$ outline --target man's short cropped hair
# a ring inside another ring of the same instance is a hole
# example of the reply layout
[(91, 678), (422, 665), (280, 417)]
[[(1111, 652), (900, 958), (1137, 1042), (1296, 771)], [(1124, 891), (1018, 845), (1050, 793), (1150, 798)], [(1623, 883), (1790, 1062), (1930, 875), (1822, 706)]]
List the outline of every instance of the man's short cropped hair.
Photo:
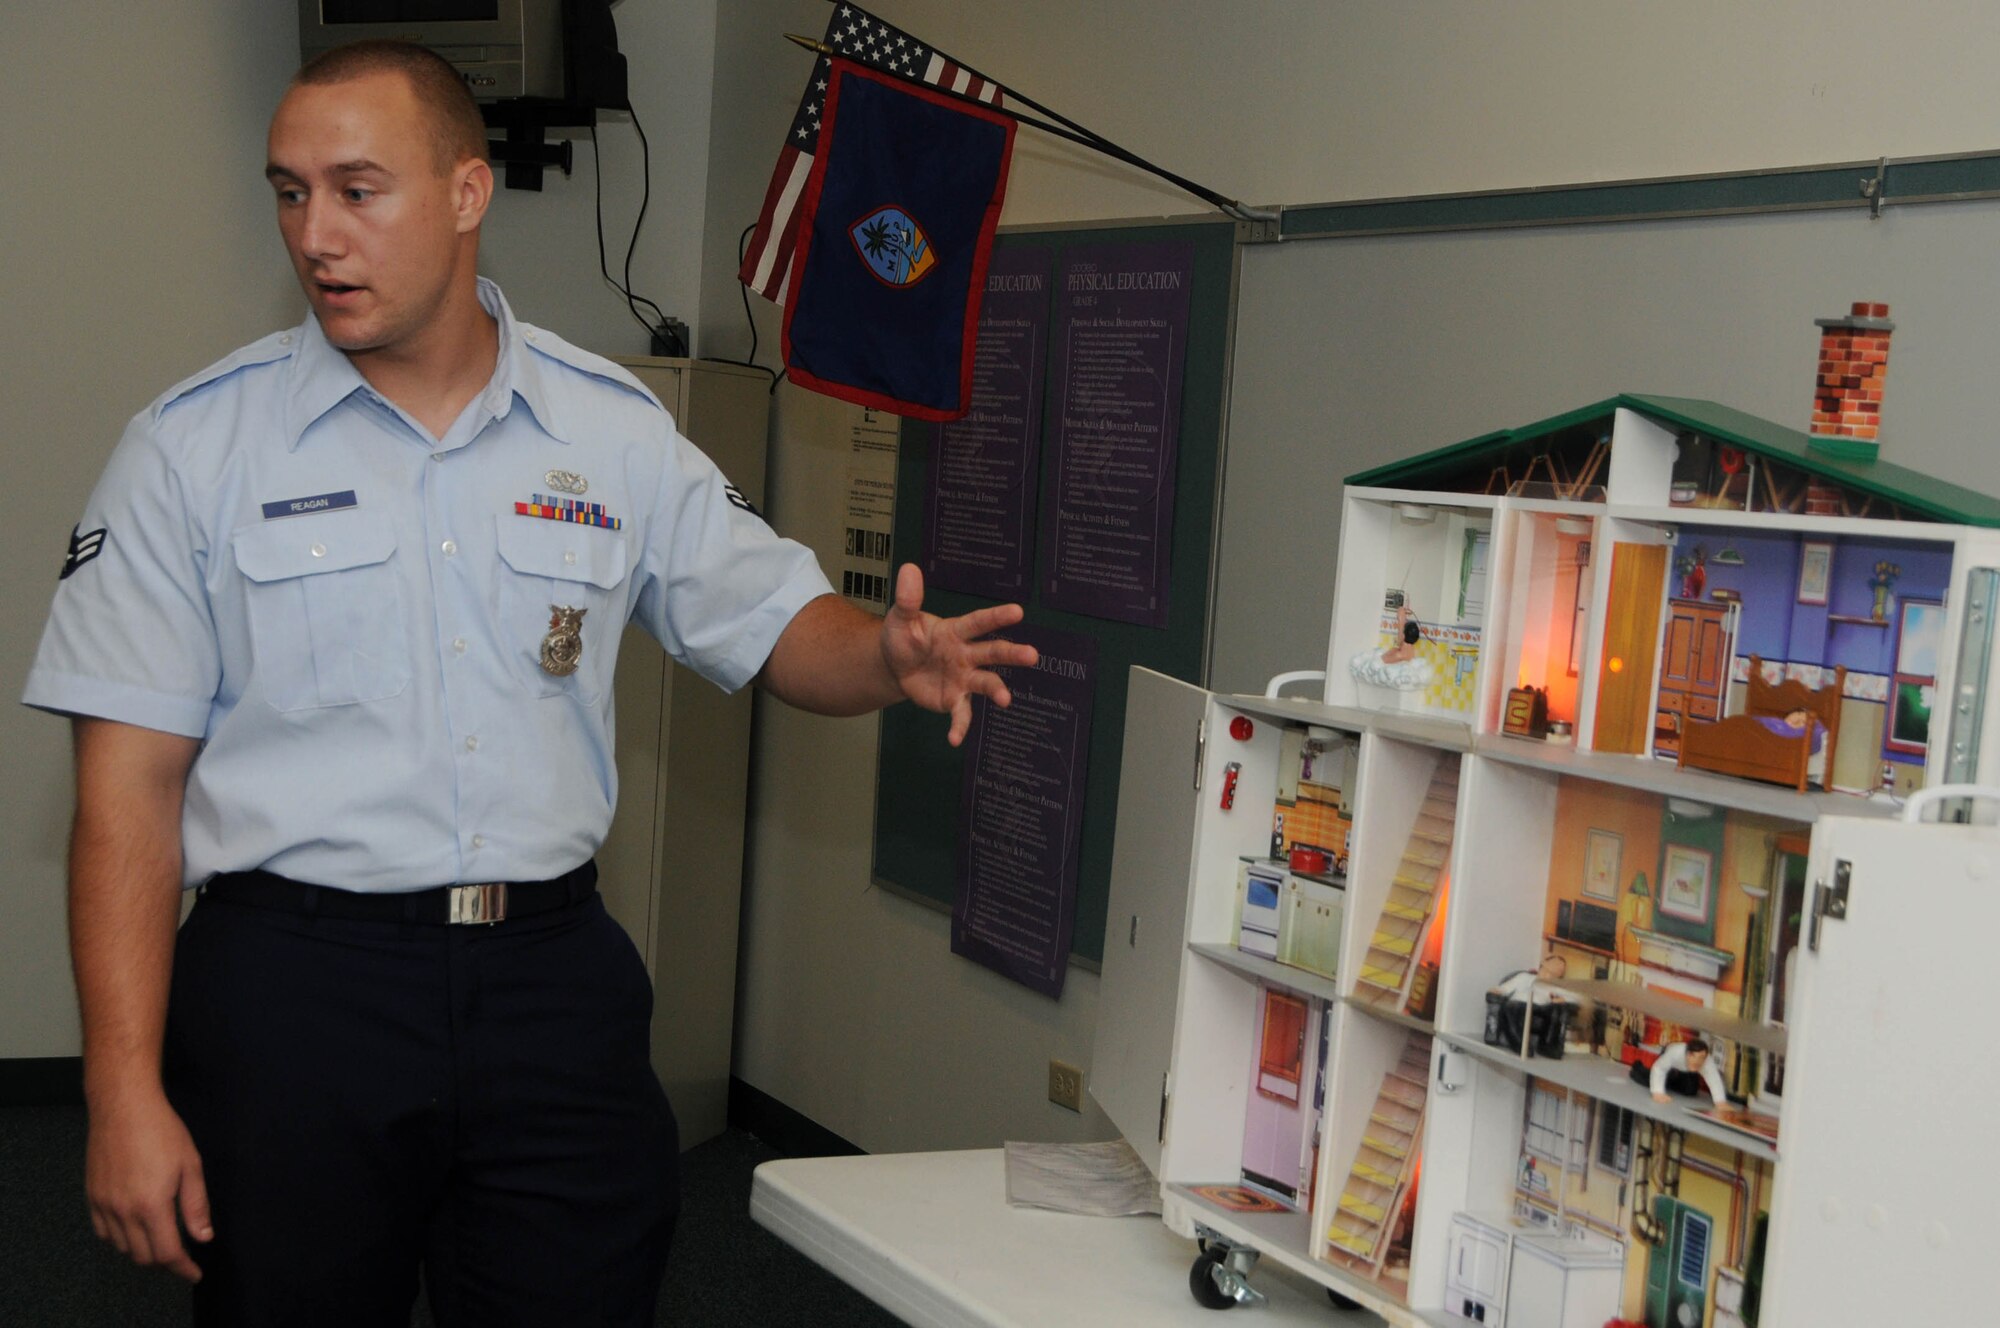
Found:
[(388, 39), (366, 39), (320, 53), (301, 67), (292, 80), (294, 85), (331, 85), (378, 73), (394, 72), (404, 76), (430, 121), (439, 173), (446, 174), (467, 158), (488, 159), (486, 130), (478, 106), (455, 67), (433, 50), (410, 42)]

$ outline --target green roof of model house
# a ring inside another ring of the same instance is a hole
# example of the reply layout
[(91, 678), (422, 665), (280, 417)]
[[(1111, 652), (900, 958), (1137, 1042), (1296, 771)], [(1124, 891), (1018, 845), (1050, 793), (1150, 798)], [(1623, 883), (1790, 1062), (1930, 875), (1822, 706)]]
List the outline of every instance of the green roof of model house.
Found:
[(1596, 429), (1621, 406), (1672, 428), (1692, 431), (1761, 457), (1774, 459), (1857, 493), (1873, 496), (1930, 519), (1953, 524), (2000, 527), (2000, 500), (1889, 462), (1861, 455), (1839, 455), (1807, 433), (1716, 403), (1695, 399), (1633, 394), (1620, 395), (1519, 428), (1498, 431), (1349, 476), (1345, 483), (1355, 486), (1417, 489), (1435, 488), (1440, 477), (1489, 460), (1530, 454), (1538, 442), (1569, 432)]

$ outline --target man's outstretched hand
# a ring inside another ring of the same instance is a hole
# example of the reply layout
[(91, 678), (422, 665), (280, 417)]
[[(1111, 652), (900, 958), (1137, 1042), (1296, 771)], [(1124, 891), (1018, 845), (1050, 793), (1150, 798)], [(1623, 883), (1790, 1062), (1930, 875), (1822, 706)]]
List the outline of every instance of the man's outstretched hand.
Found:
[(971, 697), (981, 695), (1003, 708), (1011, 703), (1010, 691), (994, 669), (1003, 666), (1034, 666), (1040, 657), (1032, 646), (982, 638), (1022, 621), (1024, 611), (1019, 604), (1002, 605), (947, 619), (922, 611), (924, 581), (916, 564), (905, 564), (898, 573), (894, 602), (881, 625), (881, 655), (902, 694), (923, 708), (951, 715), (948, 743), (960, 746), (971, 722)]
[(1023, 609), (1013, 603), (946, 619), (923, 611), (923, 578), (914, 563), (900, 568), (893, 605), (883, 620), (827, 593), (803, 606), (781, 634), (757, 679), (768, 691), (790, 705), (818, 714), (849, 716), (880, 709), (904, 699), (949, 716), (948, 742), (959, 746), (970, 726), (972, 696), (982, 695), (1001, 707), (1011, 703), (1010, 692), (994, 669), (1006, 666), (1032, 667), (1040, 655), (1032, 646), (981, 638), (1022, 621)]

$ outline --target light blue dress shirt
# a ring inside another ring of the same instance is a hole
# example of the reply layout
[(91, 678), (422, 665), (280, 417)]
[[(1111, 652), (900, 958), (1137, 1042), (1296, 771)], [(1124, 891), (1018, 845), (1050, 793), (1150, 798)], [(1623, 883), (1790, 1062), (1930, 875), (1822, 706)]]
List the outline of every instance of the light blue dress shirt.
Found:
[[(359, 891), (403, 891), (450, 883), (551, 878), (583, 862), (603, 843), (616, 799), (611, 678), (624, 625), (634, 618), (676, 659), (730, 691), (752, 679), (798, 608), (831, 589), (809, 551), (774, 534), (676, 427), (660, 403), (623, 369), (514, 319), (497, 287), (482, 279), (479, 298), (500, 324), (496, 373), (440, 440), (372, 390), (313, 320), (244, 348), (165, 394), (132, 421), (85, 508), (22, 699), (29, 704), (203, 739), (189, 776), (182, 824), (186, 885), (218, 872), (262, 868), (296, 879)], [(581, 610), (581, 661), (568, 677), (542, 666), (555, 609)], [(517, 513), (535, 500), (577, 505), (603, 525)]]

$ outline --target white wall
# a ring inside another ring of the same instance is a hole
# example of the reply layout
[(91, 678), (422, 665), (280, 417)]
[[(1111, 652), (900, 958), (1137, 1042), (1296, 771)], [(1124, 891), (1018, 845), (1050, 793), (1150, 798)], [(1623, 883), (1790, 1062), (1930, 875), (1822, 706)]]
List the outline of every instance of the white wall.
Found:
[[(71, 0), (0, 7), (0, 124), (0, 239), (0, 361), (0, 441), (12, 500), (0, 529), (0, 743), (8, 773), (0, 810), (0, 1010), (0, 1058), (76, 1055), (79, 1045), (63, 918), (63, 861), (71, 804), (67, 726), (12, 703), (21, 691), (73, 521), (127, 418), (170, 385), (246, 341), (301, 318), (303, 307), (273, 227), (270, 192), (262, 177), (266, 120), (297, 61), (296, 7), (276, 0), (193, 0), (168, 6)], [(635, 285), (676, 315), (695, 321), (708, 140), (715, 0), (647, 0), (616, 11), (636, 102), (653, 139), (654, 196), (633, 269)], [(588, 144), (574, 179), (551, 173), (544, 193), (501, 192), (490, 215), (484, 269), (504, 284), (521, 315), (604, 353), (643, 353), (647, 339), (597, 278)], [(622, 243), (638, 204), (638, 154), (628, 124), (606, 125), (608, 230)]]
[[(1602, 4), (1602, 0), (1416, 0), (1395, 4), (1326, 0), (1015, 0), (1003, 5), (931, 0), (878, 0), (882, 16), (1161, 164), (1246, 201), (1298, 203), (1746, 169), (1986, 149), (2000, 141), (2000, 87), (1982, 73), (2000, 54), (2000, 11), (1974, 0), (1895, 7), (1835, 0)], [(871, 1151), (995, 1144), (1008, 1137), (1059, 1138), (1108, 1133), (1101, 1115), (1075, 1118), (1042, 1101), (1047, 1058), (1087, 1053), (1094, 1039), (1096, 978), (1074, 971), (1062, 1002), (1052, 1004), (949, 956), (947, 919), (868, 885), (875, 731), (868, 723), (811, 721), (766, 706), (757, 746), (736, 1071), (746, 1080)], [(720, 11), (703, 288), (704, 354), (740, 356), (749, 346), (734, 276), (737, 234), (754, 216), (810, 62), (777, 34), (821, 32), (829, 11), (817, 0), (738, 0)], [(1024, 131), (1018, 144), (1004, 221), (1015, 224), (1195, 212), (1201, 207), (1175, 190)], [(780, 411), (773, 460), (774, 514), (808, 527), (839, 476), (821, 429), (790, 406)], [(1314, 473), (1351, 471), (1308, 426), (1232, 437), (1233, 456), (1279, 472), (1299, 449)], [(756, 299), (765, 363), (777, 363), (774, 312)], [(1420, 356), (1425, 328), (1394, 323), (1393, 340)], [(1281, 394), (1302, 366), (1252, 378)], [(1324, 640), (1324, 598), (1310, 611)], [(1397, 319), (1393, 297), (1370, 316)]]

